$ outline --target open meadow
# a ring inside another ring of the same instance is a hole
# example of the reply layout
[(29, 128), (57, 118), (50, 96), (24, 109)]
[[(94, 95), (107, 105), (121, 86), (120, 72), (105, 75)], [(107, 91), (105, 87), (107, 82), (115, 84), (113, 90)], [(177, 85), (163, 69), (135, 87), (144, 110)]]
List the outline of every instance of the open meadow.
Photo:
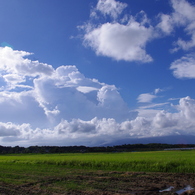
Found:
[[(176, 190), (183, 188), (188, 185), (195, 187), (195, 150), (189, 151), (169, 151), (147, 152), (111, 153), (77, 153), (55, 154), (18, 154), (0, 155), (0, 194), (111, 194), (173, 194), (173, 192), (160, 192), (160, 190), (165, 189), (171, 186)], [(194, 194), (193, 190), (188, 194)]]

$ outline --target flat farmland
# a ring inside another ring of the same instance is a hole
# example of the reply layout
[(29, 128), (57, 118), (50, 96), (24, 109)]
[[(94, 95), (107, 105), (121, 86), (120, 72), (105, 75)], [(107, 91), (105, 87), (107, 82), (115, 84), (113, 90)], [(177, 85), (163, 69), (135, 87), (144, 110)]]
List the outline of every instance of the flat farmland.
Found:
[[(0, 155), (0, 194), (109, 194), (141, 194), (173, 194), (177, 191), (188, 186), (195, 187), (195, 150), (189, 151), (170, 151), (148, 152), (110, 153), (84, 153), (48, 154), (24, 154)], [(175, 190), (168, 192), (161, 192), (159, 191), (170, 187), (171, 185)], [(192, 189), (188, 194), (195, 194), (195, 193)]]

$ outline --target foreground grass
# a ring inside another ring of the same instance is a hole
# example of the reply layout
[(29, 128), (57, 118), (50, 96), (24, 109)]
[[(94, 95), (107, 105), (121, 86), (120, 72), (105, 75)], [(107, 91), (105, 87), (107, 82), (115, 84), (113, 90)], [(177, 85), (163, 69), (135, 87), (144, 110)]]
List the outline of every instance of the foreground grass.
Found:
[(195, 186), (194, 178), (195, 174), (179, 174), (170, 173), (166, 174), (162, 173), (129, 172), (93, 170), (87, 170), (68, 168), (64, 166), (39, 164), (1, 163), (0, 170), (0, 194), (13, 195), (17, 194), (24, 195), (28, 194), (33, 195), (56, 195), (60, 194), (67, 195), (105, 195), (134, 194), (135, 191), (137, 195), (150, 194), (156, 194), (167, 186), (174, 186), (175, 190), (181, 189), (187, 184)]
[[(105, 190), (112, 194), (116, 193), (121, 194), (126, 193), (137, 187), (137, 191), (141, 190), (139, 194), (143, 194), (143, 190), (151, 190), (150, 194), (152, 194), (153, 186), (157, 185), (155, 181), (160, 180), (159, 184), (155, 188), (156, 190), (161, 189), (167, 185), (176, 185), (167, 181), (172, 182), (182, 178), (184, 173), (195, 173), (195, 151), (164, 151), (162, 152), (145, 152), (123, 153), (115, 153), (73, 154), (34, 154), (0, 155), (0, 192), (3, 194), (102, 194)], [(158, 175), (151, 172), (169, 172), (170, 174), (164, 180), (165, 175)], [(194, 181), (194, 174), (192, 175), (186, 175), (187, 180), (184, 182)], [(139, 182), (143, 182), (141, 185), (143, 189), (138, 186)], [(179, 175), (175, 176), (170, 172), (174, 172)]]

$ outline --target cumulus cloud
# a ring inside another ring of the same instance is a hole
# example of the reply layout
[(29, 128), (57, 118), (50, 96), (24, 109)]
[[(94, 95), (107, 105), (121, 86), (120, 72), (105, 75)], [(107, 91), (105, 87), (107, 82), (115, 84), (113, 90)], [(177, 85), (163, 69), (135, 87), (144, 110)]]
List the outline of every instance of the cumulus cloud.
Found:
[(177, 78), (181, 79), (183, 78), (194, 79), (195, 77), (195, 58), (193, 54), (189, 55), (188, 55), (181, 58), (175, 61), (171, 64), (170, 69), (173, 70), (173, 75)]
[(181, 1), (177, 0), (172, 0), (172, 4), (175, 11), (173, 17), (176, 24), (179, 25), (183, 26), (185, 31), (191, 38), (191, 40), (187, 41), (180, 38), (179, 39), (177, 42), (178, 48), (180, 48), (184, 50), (188, 50), (193, 47), (195, 46), (195, 6), (184, 0)]
[(110, 57), (116, 60), (134, 61), (145, 62), (150, 62), (154, 59), (146, 52), (146, 45), (150, 40), (154, 38), (153, 29), (144, 11), (142, 11), (135, 16), (130, 15), (126, 15), (121, 18), (120, 15), (127, 6), (127, 4), (118, 1), (112, 0), (99, 0), (96, 7), (93, 11), (91, 15), (91, 19), (94, 18), (98, 20), (97, 14), (98, 11), (104, 16), (108, 15), (111, 16), (111, 21), (101, 22), (90, 22), (94, 20), (92, 20), (86, 24), (81, 27), (84, 29), (84, 45), (93, 49), (97, 55), (100, 55)]
[[(91, 48), (98, 55), (110, 57), (115, 60), (136, 61), (144, 63), (153, 61), (152, 56), (145, 51), (148, 43), (155, 39), (165, 37), (163, 36), (175, 35), (178, 37), (173, 44), (174, 48), (170, 51), (175, 52), (179, 50), (179, 49), (188, 50), (195, 46), (195, 6), (186, 0), (170, 0), (170, 4), (173, 10), (170, 14), (161, 13), (156, 17), (160, 20), (155, 24), (156, 21), (149, 19), (143, 10), (135, 15), (127, 14), (123, 14), (123, 10), (127, 7), (127, 4), (114, 0), (99, 0), (95, 8), (93, 8), (89, 21), (79, 28), (84, 29), (83, 41), (84, 45)], [(177, 29), (182, 29), (184, 33), (177, 34)]]
[[(173, 9), (172, 13), (168, 14), (162, 14), (164, 13), (159, 14), (160, 22), (156, 27), (156, 30), (160, 29), (163, 34), (164, 32), (164, 35), (168, 35), (172, 34), (177, 35), (178, 39), (174, 42), (174, 48), (170, 50), (172, 51), (170, 52), (175, 52), (181, 49), (187, 51), (192, 50), (195, 46), (195, 8), (194, 4), (191, 3), (186, 0), (171, 0), (171, 5)], [(177, 78), (181, 79), (182, 78), (194, 78), (194, 66), (195, 62), (194, 57), (194, 53), (191, 53), (187, 55), (180, 58), (180, 59), (176, 60), (171, 64), (170, 69), (173, 70), (173, 75)], [(179, 29), (184, 31), (178, 35), (176, 30)]]
[[(133, 111), (129, 109), (120, 94), (116, 86), (102, 83), (95, 79), (86, 78), (74, 65), (60, 66), (55, 69), (50, 65), (36, 61), (36, 63), (27, 58), (29, 52), (14, 50), (10, 48), (1, 48), (1, 50), (7, 54), (1, 55), (0, 59), (2, 60), (0, 72), (1, 76), (0, 105), (0, 109), (4, 111), (0, 113), (0, 140), (2, 144), (17, 145), (70, 145), (74, 144), (97, 145), (112, 142), (119, 139), (134, 138), (181, 134), (190, 134), (194, 135), (195, 124), (194, 120), (195, 114), (195, 100), (188, 97), (180, 99), (178, 104), (173, 107), (178, 110), (173, 113), (163, 110), (163, 103), (158, 105), (149, 104), (151, 105)], [(149, 103), (163, 90), (158, 88), (152, 93), (141, 94), (138, 98), (138, 102)], [(17, 85), (20, 87), (18, 91)]]
[(194, 124), (194, 121), (193, 120), (195, 116), (195, 100), (190, 98), (188, 95), (186, 98), (181, 98), (179, 102), (178, 109), (181, 110), (181, 115), (185, 117), (183, 118), (185, 118), (190, 121)]
[(195, 46), (195, 6), (187, 1), (185, 0), (171, 0), (171, 6), (172, 4), (173, 11), (170, 15), (161, 13), (160, 15), (159, 13), (159, 17), (161, 21), (157, 26), (158, 29), (159, 27), (162, 31), (163, 32), (168, 35), (175, 31), (175, 28), (182, 27), (184, 31), (184, 33), (190, 37), (190, 40), (184, 40), (180, 37), (176, 42), (175, 45), (177, 46), (171, 51), (176, 51), (180, 49), (187, 50)]
[(31, 61), (30, 59), (24, 58), (30, 55), (32, 55), (32, 53), (27, 52), (23, 51), (13, 50), (12, 48), (8, 47), (0, 47), (0, 70), (5, 72), (6, 73), (14, 73), (18, 75), (27, 76), (32, 76), (34, 77), (38, 75), (52, 75), (50, 74), (54, 71), (53, 70), (52, 66), (47, 64), (41, 63), (37, 61)]
[(145, 48), (146, 43), (149, 41), (152, 35), (152, 28), (148, 28), (144, 26), (140, 26), (140, 24), (134, 20), (133, 19), (126, 25), (115, 23), (116, 24), (108, 23), (102, 24), (101, 26), (94, 29), (86, 34), (85, 33), (84, 40), (85, 44), (95, 50), (96, 54), (110, 57), (116, 60), (135, 61), (149, 62), (153, 60), (152, 59), (151, 56), (146, 53)]
[(30, 61), (32, 60), (25, 58), (28, 56), (33, 54), (28, 52), (23, 51), (13, 50), (12, 48), (8, 47), (0, 47), (0, 67), (1, 75), (6, 83), (9, 84), (6, 86), (10, 88), (9, 89), (17, 87), (25, 87), (20, 83), (25, 83), (29, 78), (30, 77), (34, 77), (42, 75), (51, 75), (53, 71), (53, 70), (52, 66), (47, 64), (41, 63), (37, 61)]
[(160, 18), (160, 21), (161, 19), (160, 23), (157, 24), (157, 29), (159, 28), (161, 31), (167, 35), (171, 34), (173, 32), (174, 28), (173, 24), (171, 23), (173, 23), (172, 18), (170, 15), (164, 14), (162, 13), (157, 16)]
[(187, 134), (195, 135), (195, 124), (194, 120), (195, 114), (195, 100), (189, 97), (185, 97), (180, 99), (179, 104), (174, 106), (177, 108), (177, 112), (173, 113), (167, 112), (163, 110), (159, 111), (152, 117), (141, 117), (139, 116), (134, 119), (130, 120), (125, 120), (122, 122), (118, 122), (113, 118), (103, 118), (99, 119), (95, 117), (90, 120), (73, 119), (69, 121), (64, 119), (52, 129), (46, 128), (32, 128), (30, 124), (24, 124), (18, 125), (11, 123), (4, 123), (0, 122), (0, 138), (2, 142), (6, 142), (13, 141), (28, 145), (30, 143), (43, 144), (43, 143), (59, 145), (64, 144), (62, 145), (79, 144), (91, 145), (96, 144), (103, 144), (115, 141), (119, 139), (133, 138), (154, 137), (158, 136), (181, 135), (189, 135)]
[[(6, 47), (0, 49), (1, 53), (0, 57), (1, 65), (0, 69), (1, 79), (0, 104), (0, 108), (6, 111), (0, 115), (3, 122), (20, 122), (30, 123), (32, 127), (39, 126), (47, 127), (58, 124), (62, 119), (71, 120), (74, 118), (78, 118), (84, 120), (90, 120), (95, 117), (102, 118), (102, 117), (115, 118), (116, 121), (120, 121), (124, 119), (131, 119), (132, 117), (136, 117), (136, 112), (131, 112), (119, 93), (117, 88), (113, 85), (109, 85), (102, 83), (95, 79), (86, 78), (74, 65), (65, 66), (61, 66), (55, 69), (50, 65), (36, 61), (32, 61), (26, 57), (31, 54), (24, 51), (19, 51)], [(39, 120), (35, 120), (35, 117), (39, 117)]]
[(138, 117), (135, 119), (128, 122), (127, 121), (124, 123), (130, 123), (128, 125), (130, 129), (130, 134), (134, 136), (143, 137), (161, 136), (179, 134), (183, 135), (190, 134), (194, 135), (195, 133), (195, 123), (193, 119), (194, 115), (194, 112), (195, 100), (190, 98), (191, 97), (180, 98), (179, 104), (174, 106), (177, 108), (177, 112), (172, 113), (167, 111), (163, 110), (158, 111), (154, 116)]
[(0, 137), (13, 136), (19, 136), (20, 134), (20, 126), (10, 123), (12, 122), (4, 123), (0, 122)]
[(36, 100), (43, 109), (46, 115), (51, 118), (55, 118), (58, 122), (63, 118), (70, 120), (73, 118), (79, 118), (84, 120), (88, 120), (94, 117), (113, 117), (117, 120), (123, 120), (125, 116), (126, 118), (130, 118), (134, 115), (129, 110), (126, 104), (120, 95), (116, 87), (114, 86), (101, 83), (94, 79), (89, 79), (79, 72), (75, 66), (59, 66), (50, 77), (41, 77), (34, 79), (34, 86), (35, 96)]
[(99, 11), (104, 15), (108, 15), (114, 18), (114, 19), (118, 18), (118, 17), (127, 6), (127, 4), (117, 1), (113, 0), (99, 0), (97, 4), (96, 9), (95, 8), (94, 13), (95, 11)]

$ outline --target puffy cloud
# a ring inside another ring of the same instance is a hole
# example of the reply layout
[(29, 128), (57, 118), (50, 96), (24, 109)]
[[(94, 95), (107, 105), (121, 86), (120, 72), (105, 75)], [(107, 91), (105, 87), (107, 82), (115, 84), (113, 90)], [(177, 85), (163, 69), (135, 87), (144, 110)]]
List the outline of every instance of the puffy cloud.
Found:
[[(178, 39), (175, 43), (174, 42), (175, 48), (170, 51), (175, 52), (179, 50), (179, 49), (188, 50), (192, 49), (195, 45), (195, 6), (187, 1), (185, 0), (171, 0), (171, 4), (173, 8), (173, 12), (169, 15), (160, 14), (161, 19), (161, 23), (159, 23), (157, 27), (161, 28), (162, 31), (168, 34), (169, 34), (174, 31), (175, 28), (178, 27), (183, 28), (184, 31), (183, 38), (181, 37), (182, 33)], [(170, 69), (173, 70), (173, 75), (177, 78), (194, 78), (195, 74), (194, 75), (195, 69), (194, 67), (195, 63), (194, 54), (192, 53), (190, 54), (182, 57), (171, 64)], [(189, 37), (189, 39), (185, 41), (186, 37)]]
[[(52, 66), (47, 64), (41, 63), (37, 61), (31, 61), (30, 59), (24, 58), (30, 55), (32, 55), (32, 53), (27, 52), (23, 51), (13, 50), (12, 48), (8, 47), (0, 47), (0, 67), (1, 75), (3, 78), (6, 83), (7, 81), (8, 86), (6, 86), (10, 89), (11, 88), (19, 87), (21, 83), (26, 83), (24, 82), (30, 78), (28, 77), (34, 77), (42, 75), (51, 75), (53, 71), (53, 70)], [(20, 86), (24, 87), (23, 85)]]
[(187, 34), (191, 36), (191, 40), (190, 41), (186, 41), (180, 38), (177, 42), (178, 47), (184, 50), (188, 50), (193, 47), (195, 46), (195, 6), (191, 4), (184, 0), (181, 1), (177, 0), (172, 0), (173, 7), (175, 10), (175, 12), (173, 16), (174, 18), (175, 23), (178, 25), (184, 26), (184, 30), (185, 30)]
[(154, 127), (156, 127), (162, 130), (166, 130), (165, 131), (168, 135), (170, 132), (174, 133), (179, 132), (182, 134), (190, 134), (190, 133), (194, 135), (195, 131), (195, 125), (194, 118), (195, 114), (194, 110), (195, 106), (195, 100), (190, 98), (191, 97), (184, 97), (186, 98), (182, 98), (179, 100), (179, 104), (175, 106), (177, 108), (178, 112), (172, 113), (161, 111), (154, 117), (153, 122)]
[[(167, 112), (163, 110), (158, 111), (156, 114), (143, 117), (138, 117), (134, 120), (129, 121), (131, 129), (130, 132), (134, 134), (131, 135), (138, 136), (148, 137), (157, 136), (164, 136), (178, 134), (184, 135), (189, 134), (195, 135), (195, 125), (194, 118), (195, 114), (194, 110), (195, 104), (195, 100), (190, 98), (191, 97), (180, 98), (179, 104), (174, 107), (177, 108), (177, 112), (171, 113), (172, 112)], [(147, 113), (147, 108), (146, 111)], [(150, 109), (149, 112), (150, 114)]]
[[(107, 144), (120, 139), (171, 135), (180, 134), (190, 134), (194, 135), (195, 124), (194, 120), (195, 114), (195, 101), (189, 97), (181, 98), (178, 105), (173, 106), (178, 110), (174, 113), (163, 111), (163, 104), (146, 106), (134, 111), (130, 110), (122, 98), (117, 88), (113, 85), (102, 83), (95, 79), (86, 78), (75, 66), (61, 66), (55, 69), (52, 66), (38, 62), (40, 64), (32, 63), (27, 71), (26, 67), (29, 63), (29, 59), (23, 58), (29, 52), (20, 51), (4, 48), (10, 55), (6, 54), (0, 57), (7, 63), (1, 64), (1, 84), (5, 86), (1, 88), (0, 95), (0, 109), (4, 111), (0, 113), (0, 137), (1, 143), (8, 145), (68, 145), (77, 144), (92, 145)], [(162, 89), (157, 88), (153, 93), (142, 94), (137, 98), (141, 102), (150, 103)], [(15, 88), (19, 84), (20, 90)], [(17, 65), (20, 64), (20, 72)], [(37, 70), (31, 72), (30, 70)]]
[(176, 78), (189, 78), (194, 79), (195, 77), (195, 58), (193, 54), (192, 55), (188, 55), (181, 58), (175, 61), (171, 64), (170, 69), (173, 70), (173, 73)]
[(84, 34), (83, 41), (85, 46), (90, 47), (95, 51), (97, 55), (100, 55), (110, 57), (116, 60), (134, 61), (147, 62), (152, 62), (152, 57), (147, 53), (145, 49), (146, 45), (150, 40), (154, 38), (153, 27), (149, 24), (149, 20), (147, 18), (146, 14), (142, 11), (134, 17), (130, 15), (125, 15), (125, 17), (119, 17), (123, 10), (127, 5), (118, 1), (112, 0), (99, 0), (95, 9), (93, 9), (93, 14), (91, 16), (94, 20), (94, 15), (97, 16), (98, 11), (104, 15), (102, 16), (110, 15), (112, 19), (111, 18), (111, 22), (98, 23), (97, 25), (91, 21), (81, 27), (84, 29)]
[(20, 126), (10, 123), (12, 122), (4, 123), (0, 122), (0, 137), (13, 136), (19, 136), (20, 134)]
[(110, 57), (116, 60), (135, 61), (149, 62), (153, 59), (146, 53), (145, 48), (146, 43), (151, 39), (152, 35), (152, 28), (150, 27), (148, 28), (143, 25), (141, 25), (133, 19), (126, 25), (125, 25), (117, 23), (106, 23), (94, 29), (86, 34), (85, 33), (84, 40), (85, 44), (95, 50), (96, 54), (105, 56)]
[(114, 18), (115, 20), (118, 17), (127, 6), (127, 4), (117, 1), (113, 0), (99, 0), (97, 4), (96, 10), (100, 11), (103, 15), (108, 15)]
[[(90, 79), (81, 74), (75, 66), (61, 66), (55, 69), (50, 65), (38, 62), (39, 61), (34, 62), (26, 58), (30, 53), (23, 51), (19, 51), (6, 47), (4, 48), (0, 48), (1, 54), (0, 60), (2, 60), (0, 71), (1, 75), (2, 86), (0, 94), (0, 108), (7, 111), (1, 114), (3, 115), (1, 119), (5, 122), (13, 121), (16, 122), (28, 122), (33, 126), (42, 124), (42, 126), (46, 125), (47, 127), (58, 124), (63, 119), (70, 120), (73, 118), (79, 118), (83, 120), (89, 120), (95, 117), (101, 118), (104, 117), (109, 117), (114, 118), (117, 120), (129, 119), (136, 116), (136, 112), (130, 112), (128, 107), (123, 100), (115, 86), (104, 84), (106, 83), (101, 83), (95, 79)], [(36, 123), (35, 121), (35, 116), (40, 117)], [(29, 111), (25, 113), (28, 109)]]
[(164, 14), (162, 13), (157, 16), (159, 17), (161, 21), (157, 26), (157, 28), (161, 29), (163, 33), (165, 33), (167, 35), (171, 34), (173, 32), (174, 28), (173, 24), (171, 23), (173, 23), (172, 18), (170, 15)]
[(96, 131), (96, 127), (95, 123), (94, 123), (96, 119), (92, 119), (91, 121), (85, 121), (78, 119), (74, 119), (70, 122), (69, 122), (66, 120), (61, 121), (55, 128), (55, 130), (57, 130), (59, 134), (71, 134), (75, 133), (78, 137), (80, 133), (85, 133), (94, 134)]
[(102, 106), (109, 107), (113, 107), (115, 104), (115, 102), (121, 103), (117, 105), (119, 106), (117, 107), (123, 107), (125, 103), (123, 102), (122, 98), (117, 90), (115, 86), (104, 86), (98, 91), (97, 98), (98, 100), (100, 105)]
[(166, 113), (165, 111), (161, 111), (157, 113), (153, 120), (153, 123), (154, 127), (162, 129), (165, 128), (169, 128), (177, 125), (178, 121), (178, 120), (174, 118), (174, 115), (170, 113)]
[(118, 122), (113, 118), (105, 118), (99, 119), (95, 117), (90, 120), (73, 119), (69, 121), (64, 119), (58, 124), (53, 128), (32, 128), (30, 124), (24, 124), (18, 125), (11, 123), (4, 123), (0, 122), (0, 138), (3, 143), (19, 143), (24, 145), (35, 144), (42, 145), (43, 143), (51, 145), (55, 143), (55, 145), (61, 145), (80, 144), (91, 145), (108, 144), (111, 142), (121, 139), (133, 138), (154, 137), (158, 136), (179, 135), (177, 134), (185, 135), (190, 134), (195, 136), (195, 125), (194, 118), (195, 114), (194, 110), (195, 106), (195, 101), (189, 97), (181, 98), (178, 105), (176, 105), (178, 111), (174, 113), (163, 111), (158, 111), (155, 116), (151, 117), (137, 117), (131, 120), (125, 120), (122, 122)]
[(41, 63), (37, 61), (32, 61), (26, 58), (24, 58), (28, 56), (33, 54), (28, 52), (23, 51), (13, 50), (12, 48), (8, 47), (0, 47), (0, 69), (1, 71), (5, 71), (7, 73), (13, 73), (24, 76), (32, 76), (34, 77), (41, 74), (47, 75), (51, 75), (53, 71), (53, 70), (52, 66), (47, 64)]
[(105, 135), (110, 136), (108, 135), (113, 135), (114, 137), (117, 133), (118, 135), (120, 131), (122, 132), (120, 128), (120, 124), (116, 122), (116, 120), (112, 118), (108, 118), (108, 119), (105, 118), (99, 119), (96, 117), (89, 121), (85, 121), (78, 119), (73, 119), (73, 120), (69, 122), (65, 120), (61, 121), (55, 128), (55, 132), (56, 131), (60, 134), (68, 135), (75, 138), (77, 137), (78, 138), (83, 134), (85, 134), (86, 137), (97, 137)]
[(195, 115), (195, 100), (190, 98), (188, 95), (186, 98), (181, 98), (179, 102), (178, 108), (181, 112), (181, 115), (185, 117), (184, 118), (188, 119), (187, 120), (192, 122), (195, 123), (194, 119)]
[(83, 74), (81, 74), (75, 66), (62, 66), (57, 68), (55, 72), (51, 77), (42, 77), (34, 79), (34, 83), (36, 95), (35, 94), (36, 99), (39, 104), (44, 110), (46, 115), (52, 117), (56, 117), (58, 122), (63, 118), (70, 120), (73, 118), (79, 118), (84, 120), (88, 120), (95, 117), (101, 118), (104, 117), (113, 117), (117, 120), (123, 120), (125, 116), (125, 118), (132, 118), (136, 113), (129, 111), (128, 107), (123, 100), (115, 86), (113, 86), (98, 82), (97, 80), (85, 78)]
[(157, 28), (161, 29), (165, 34), (171, 34), (175, 29), (175, 27), (183, 27), (186, 34), (191, 37), (191, 40), (187, 41), (182, 39), (180, 37), (176, 43), (176, 47), (171, 51), (176, 51), (179, 49), (188, 50), (193, 47), (195, 46), (195, 6), (187, 1), (185, 0), (171, 0), (171, 4), (174, 11), (169, 15), (165, 14), (159, 14), (159, 17), (161, 21), (157, 26)]
[[(173, 34), (180, 37), (174, 43), (174, 48), (170, 51), (174, 52), (180, 50), (178, 49), (188, 50), (195, 46), (195, 6), (186, 0), (170, 0), (170, 4), (173, 9), (172, 13), (168, 14), (161, 13), (156, 17), (160, 20), (155, 26), (155, 21), (151, 22), (152, 20), (148, 19), (144, 11), (142, 11), (134, 16), (129, 14), (123, 14), (123, 10), (127, 7), (127, 4), (114, 0), (99, 0), (95, 8), (94, 7), (92, 13), (90, 16), (90, 20), (84, 24), (81, 28), (84, 32), (83, 41), (84, 45), (93, 49), (97, 55), (107, 56), (115, 60), (136, 61), (142, 62), (143, 63), (150, 62), (154, 59), (146, 52), (146, 47), (149, 42), (154, 39)], [(183, 33), (177, 34), (176, 29), (183, 29)], [(191, 38), (189, 40), (185, 40), (187, 36)], [(111, 16), (111, 18), (105, 17), (107, 16)], [(104, 17), (98, 17), (99, 15)]]
[(172, 6), (174, 10), (173, 16), (173, 20), (179, 25), (183, 24), (184, 25), (187, 23), (185, 22), (190, 22), (194, 21), (195, 18), (193, 17), (195, 16), (194, 13), (195, 7), (187, 1), (185, 0), (171, 0)]

